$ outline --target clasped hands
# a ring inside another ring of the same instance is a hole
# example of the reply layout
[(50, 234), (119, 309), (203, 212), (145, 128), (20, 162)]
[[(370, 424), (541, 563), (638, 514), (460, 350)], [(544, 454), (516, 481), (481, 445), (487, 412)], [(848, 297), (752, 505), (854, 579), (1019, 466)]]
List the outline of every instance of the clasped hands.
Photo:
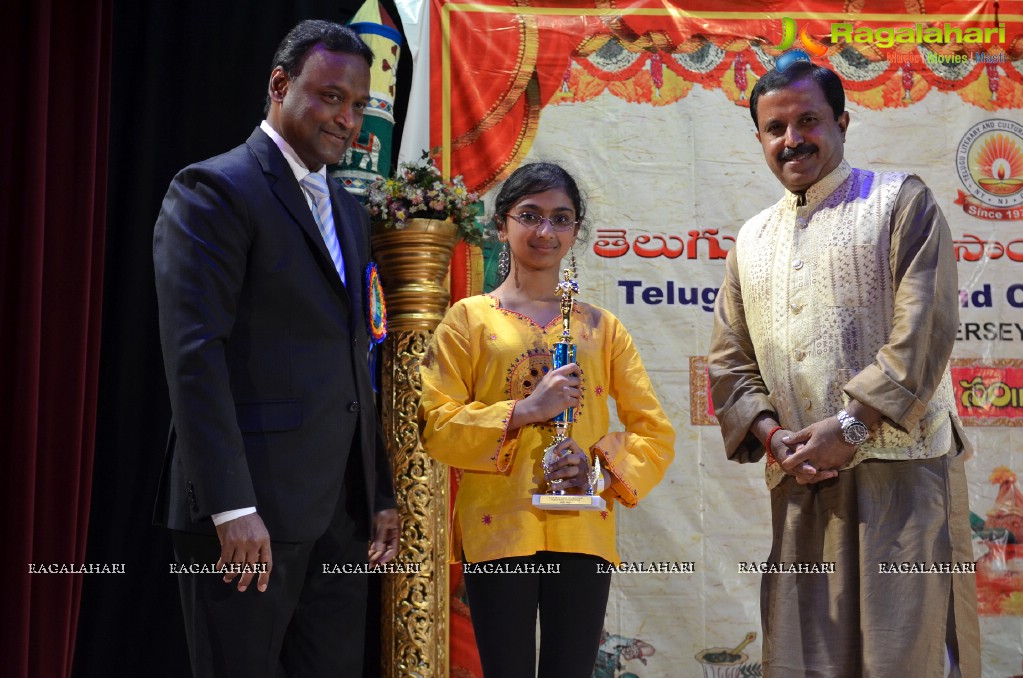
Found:
[(777, 431), (771, 439), (771, 453), (781, 466), (784, 472), (795, 477), (799, 484), (813, 484), (837, 477), (838, 473), (854, 456), (858, 447), (847, 443), (842, 434), (841, 427), (836, 417), (829, 417), (794, 433), (784, 429)]
[[(541, 378), (530, 395), (516, 403), (509, 428), (514, 429), (527, 424), (548, 422), (568, 409), (579, 406), (581, 402), (582, 388), (580, 369), (576, 363), (571, 363), (551, 370)], [(560, 489), (579, 488), (588, 489), (591, 470), (590, 456), (569, 436), (554, 449), (555, 460), (545, 475), (545, 481), (561, 480)], [(610, 486), (610, 474), (602, 468), (605, 486)]]
[(590, 485), (591, 466), (589, 457), (572, 438), (567, 438), (554, 448), (553, 453), (555, 461), (549, 466), (544, 478), (548, 482), (561, 480), (560, 489), (579, 488), (584, 490), (589, 489)]
[[(529, 413), (536, 417), (535, 422), (547, 422), (570, 408), (577, 407), (581, 400), (581, 379), (578, 364), (570, 363), (559, 368), (553, 369), (542, 377), (529, 397), (519, 403), (516, 409), (524, 405)], [(586, 490), (589, 486), (590, 464), (588, 455), (583, 451), (575, 440), (569, 437), (556, 446), (552, 452), (554, 460), (545, 470), (545, 480), (549, 483), (553, 481), (561, 481), (558, 485), (559, 489), (581, 488)]]

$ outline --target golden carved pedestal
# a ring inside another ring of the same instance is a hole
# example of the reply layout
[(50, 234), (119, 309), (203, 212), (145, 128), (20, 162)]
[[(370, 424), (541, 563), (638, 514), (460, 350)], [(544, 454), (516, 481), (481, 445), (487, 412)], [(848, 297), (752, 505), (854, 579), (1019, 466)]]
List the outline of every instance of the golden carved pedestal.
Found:
[(449, 645), (448, 602), (449, 572), (447, 563), (448, 531), (448, 467), (429, 458), (420, 444), (416, 414), (421, 388), (419, 363), (432, 337), (432, 332), (418, 331), (390, 332), (383, 351), (382, 418), (394, 477), (402, 528), (398, 561), (419, 563), (420, 571), (416, 574), (384, 574), (382, 617), (382, 644), (383, 676), (393, 678), (414, 676), (444, 678), (448, 676), (448, 649)]
[(379, 264), (388, 306), (388, 336), (382, 347), (381, 416), (393, 474), (402, 528), (398, 562), (419, 564), (418, 574), (384, 574), (382, 609), (382, 675), (388, 678), (447, 678), (449, 671), (449, 633), (448, 504), (449, 468), (427, 457), (419, 440), (417, 410), (422, 388), (418, 368), (449, 300), (443, 281), (457, 236), (451, 222), (412, 223), (425, 220), (409, 220), (409, 230), (373, 232), (374, 255)]

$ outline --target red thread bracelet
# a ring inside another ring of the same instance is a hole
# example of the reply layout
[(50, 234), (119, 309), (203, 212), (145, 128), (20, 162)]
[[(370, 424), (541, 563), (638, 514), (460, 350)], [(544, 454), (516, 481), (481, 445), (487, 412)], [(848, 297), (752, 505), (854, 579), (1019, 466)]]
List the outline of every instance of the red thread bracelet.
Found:
[(775, 433), (782, 430), (782, 426), (775, 426), (770, 430), (765, 439), (765, 443), (764, 444), (767, 452), (771, 452), (771, 441)]

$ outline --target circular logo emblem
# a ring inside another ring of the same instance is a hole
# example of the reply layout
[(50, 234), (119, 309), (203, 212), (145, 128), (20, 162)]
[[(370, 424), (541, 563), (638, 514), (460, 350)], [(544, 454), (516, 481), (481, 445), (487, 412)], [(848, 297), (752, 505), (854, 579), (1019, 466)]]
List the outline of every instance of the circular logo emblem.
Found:
[(1009, 120), (995, 119), (981, 122), (969, 129), (959, 142), (956, 158), (958, 175), (969, 194), (978, 201), (992, 207), (1007, 208), (1023, 205), (1023, 125)]

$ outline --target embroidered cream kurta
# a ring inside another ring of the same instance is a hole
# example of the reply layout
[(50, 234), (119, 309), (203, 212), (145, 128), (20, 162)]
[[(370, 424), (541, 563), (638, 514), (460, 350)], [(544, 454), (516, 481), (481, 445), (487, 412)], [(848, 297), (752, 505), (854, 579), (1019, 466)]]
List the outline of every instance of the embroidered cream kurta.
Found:
[[(423, 445), (432, 457), (462, 471), (456, 500), (451, 555), (456, 562), (463, 554), (470, 563), (530, 554), (541, 550), (592, 554), (616, 563), (620, 561), (615, 545), (615, 500), (633, 507), (661, 480), (674, 455), (674, 430), (663, 412), (630, 335), (616, 317), (605, 310), (576, 301), (571, 320), (571, 331), (582, 376), (582, 398), (570, 435), (585, 450), (595, 452), (615, 478), (603, 495), (608, 502), (607, 511), (543, 511), (532, 507), (532, 495), (543, 490), (541, 458), (554, 433), (552, 425), (529, 425), (508, 432), (507, 425), (516, 402), (529, 396), (539, 379), (551, 368), (551, 346), (559, 340), (562, 329), (560, 314), (543, 327), (525, 316), (502, 308), (496, 297), (483, 295), (463, 299), (452, 307), (436, 331), (421, 366), (423, 390), (419, 413)], [(610, 432), (609, 399), (615, 400), (618, 417), (625, 430)]]
[[(953, 426), (965, 441), (956, 411), (948, 364), (958, 325), (958, 285), (950, 231), (927, 188), (914, 176), (853, 170), (845, 161), (806, 192), (804, 205), (792, 192), (745, 224), (726, 263), (726, 277), (717, 299), (710, 363), (712, 395), (729, 457), (744, 461), (757, 460), (765, 451), (749, 428), (760, 412), (774, 412), (782, 426), (794, 432), (833, 415), (853, 398), (883, 413), (882, 425), (858, 451), (846, 469), (867, 458), (898, 459), (930, 458), (946, 454), (952, 444)], [(775, 487), (784, 474), (771, 457), (765, 469), (769, 486)]]

